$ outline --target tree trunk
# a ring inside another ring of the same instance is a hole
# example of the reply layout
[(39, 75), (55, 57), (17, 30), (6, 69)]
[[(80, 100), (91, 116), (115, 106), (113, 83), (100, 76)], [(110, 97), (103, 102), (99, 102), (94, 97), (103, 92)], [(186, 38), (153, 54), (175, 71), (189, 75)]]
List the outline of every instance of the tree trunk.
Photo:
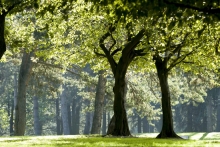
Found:
[(23, 54), (22, 61), (20, 68), (18, 83), (18, 92), (16, 105), (15, 110), (15, 136), (23, 136), (25, 132), (26, 120), (26, 88), (28, 84), (30, 75), (31, 73), (32, 64), (31, 59), (32, 53), (28, 53), (24, 52)]
[(0, 14), (0, 59), (1, 59), (3, 55), (6, 50), (6, 45), (4, 35), (5, 23), (5, 19), (6, 15), (3, 13), (4, 14)]
[(137, 113), (138, 121), (138, 133), (142, 133), (142, 123), (141, 118)]
[(188, 107), (187, 112), (187, 123), (186, 132), (192, 132), (193, 131), (192, 126), (193, 124), (192, 119), (193, 121), (192, 112), (193, 112), (192, 109), (193, 105), (191, 101), (189, 105), (186, 106)]
[(105, 75), (104, 77), (105, 72), (106, 71), (102, 70), (100, 72), (99, 70), (99, 75), (98, 84), (96, 88), (95, 106), (95, 108), (93, 120), (91, 132), (91, 134), (100, 134), (101, 127), (101, 123), (103, 112), (104, 100), (105, 92), (106, 80)]
[(113, 107), (114, 111), (114, 114), (111, 120), (108, 128), (107, 135), (122, 136), (129, 136), (131, 135), (129, 129), (125, 107), (125, 102), (126, 88), (126, 82), (125, 78), (126, 70), (123, 68), (127, 68), (129, 66), (127, 64), (127, 67), (125, 66), (124, 65), (121, 69), (123, 70), (118, 70), (116, 74), (115, 75), (115, 85), (113, 89), (114, 93), (114, 103)]
[(212, 116), (213, 110), (212, 106), (213, 108), (212, 104), (213, 94), (213, 90), (209, 90), (207, 95), (206, 102), (206, 107), (207, 121), (207, 132), (212, 132), (213, 131), (212, 127), (213, 129), (213, 123)]
[(99, 45), (105, 54), (107, 58), (113, 73), (115, 81), (115, 84), (113, 89), (114, 95), (114, 102), (113, 106), (114, 114), (108, 128), (107, 135), (122, 136), (129, 136), (131, 135), (129, 129), (127, 118), (127, 116), (124, 104), (125, 104), (126, 84), (125, 77), (127, 70), (127, 69), (129, 65), (136, 56), (142, 56), (146, 54), (142, 52), (144, 51), (142, 50), (135, 50), (135, 49), (140, 42), (140, 41), (145, 34), (145, 30), (143, 29), (135, 36), (132, 39), (131, 36), (132, 36), (128, 30), (128, 41), (129, 41), (122, 51), (122, 54), (117, 64), (113, 57), (115, 53), (117, 53), (118, 49), (114, 51), (111, 54), (111, 48), (116, 44), (113, 44), (110, 48), (106, 48), (105, 43), (105, 41), (117, 27), (109, 26), (109, 31), (102, 36), (99, 41)]
[(217, 114), (217, 124), (216, 131), (219, 132), (220, 132), (220, 105), (218, 101)]
[(167, 63), (164, 58), (163, 62), (160, 56), (158, 55), (153, 58), (157, 61), (155, 63), (159, 80), (160, 85), (161, 89), (162, 97), (162, 108), (163, 118), (162, 129), (160, 133), (157, 137), (158, 138), (180, 138), (174, 131), (173, 124), (172, 111), (171, 109), (170, 94), (168, 82), (168, 76)]
[(38, 97), (34, 96), (33, 99), (34, 108), (33, 109), (34, 123), (34, 129), (35, 135), (39, 135), (37, 136), (41, 135), (42, 131), (42, 127), (39, 116), (39, 108)]
[(69, 131), (71, 135), (71, 122), (72, 124), (71, 120), (72, 122), (71, 114), (71, 110), (70, 103), (67, 103), (67, 107), (68, 115), (68, 119)]
[(14, 101), (12, 101), (11, 104), (11, 108), (10, 112), (11, 110), (10, 115), (10, 121), (9, 119), (10, 127), (10, 136), (13, 136), (14, 132), (13, 127), (14, 123), (13, 125), (14, 113)]
[(72, 130), (72, 134), (74, 135), (79, 134), (80, 122), (80, 115), (81, 105), (81, 101), (79, 96), (76, 96), (76, 99), (73, 99), (72, 108), (72, 126), (71, 124)]
[(68, 104), (67, 99), (65, 93), (65, 86), (61, 86), (64, 88), (60, 96), (61, 100), (61, 112), (63, 128), (63, 133), (64, 135), (68, 135), (70, 134), (70, 130), (69, 125), (68, 117), (67, 102)]
[(106, 134), (106, 111), (104, 110), (103, 114), (103, 118), (102, 121), (103, 119), (102, 124), (102, 133), (103, 135)]
[(149, 132), (149, 124), (147, 119), (146, 116), (142, 119), (143, 129), (143, 133), (145, 133)]
[(91, 121), (91, 112), (86, 112), (86, 114), (85, 125), (83, 134), (89, 134), (90, 133)]
[[(103, 112), (102, 123), (102, 133), (103, 135), (106, 134), (106, 119), (107, 119), (106, 115), (106, 111), (104, 108)], [(106, 98), (104, 98), (104, 105), (106, 105)]]
[(60, 110), (59, 105), (60, 107), (59, 102), (59, 98), (57, 98), (56, 101), (56, 119), (57, 131), (57, 135), (61, 135), (62, 134), (61, 127), (61, 123)]

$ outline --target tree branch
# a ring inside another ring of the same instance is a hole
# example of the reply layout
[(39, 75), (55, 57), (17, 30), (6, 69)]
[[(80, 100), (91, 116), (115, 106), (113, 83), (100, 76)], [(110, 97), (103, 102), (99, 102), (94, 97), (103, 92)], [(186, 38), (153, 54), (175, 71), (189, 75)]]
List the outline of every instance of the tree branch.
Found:
[(167, 1), (169, 0), (165, 0), (163, 1), (167, 4), (171, 4), (177, 6), (175, 7), (188, 8), (194, 10), (195, 10), (206, 13), (215, 14), (220, 14), (220, 8), (212, 8), (214, 9), (207, 7), (201, 8), (186, 4), (179, 3), (173, 2)]
[(128, 55), (130, 51), (134, 49), (135, 49), (135, 48), (139, 43), (141, 39), (145, 34), (145, 29), (143, 29), (133, 38), (132, 38), (131, 42), (128, 43), (123, 50), (122, 53), (123, 56), (127, 56), (127, 53)]
[[(186, 54), (182, 57), (182, 60), (181, 57), (177, 57), (170, 65), (168, 68), (168, 71), (170, 71), (172, 68), (181, 63), (183, 60), (185, 60), (185, 58), (190, 55), (194, 52), (194, 50), (190, 52), (188, 54)], [(180, 60), (179, 60), (180, 59)], [(179, 60), (179, 61), (178, 60)]]
[(107, 58), (106, 57), (106, 55), (102, 54), (97, 52), (96, 48), (94, 48), (94, 53), (98, 56)]
[(118, 52), (122, 50), (122, 47), (118, 48), (111, 53), (111, 56), (113, 56)]
[(109, 28), (109, 31), (102, 36), (99, 41), (99, 45), (100, 47), (104, 52), (106, 56), (106, 57), (108, 60), (110, 64), (111, 68), (113, 72), (114, 75), (116, 70), (116, 65), (117, 65), (114, 59), (111, 55), (109, 50), (105, 47), (104, 41), (110, 36), (111, 36), (111, 34), (114, 30), (115, 32), (116, 27), (114, 26), (112, 27), (111, 25)]

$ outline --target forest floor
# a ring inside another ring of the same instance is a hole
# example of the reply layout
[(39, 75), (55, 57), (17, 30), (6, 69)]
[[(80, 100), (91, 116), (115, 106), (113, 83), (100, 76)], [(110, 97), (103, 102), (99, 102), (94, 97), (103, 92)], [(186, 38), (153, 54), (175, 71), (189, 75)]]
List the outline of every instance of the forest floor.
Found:
[(57, 136), (36, 136), (14, 137), (0, 137), (0, 147), (73, 147), (77, 146), (84, 147), (99, 147), (103, 146), (108, 147), (139, 147), (137, 146), (144, 147), (220, 147), (220, 132), (214, 132), (210, 133), (179, 133), (178, 135), (188, 139), (155, 139), (157, 133), (136, 134), (134, 137), (122, 137), (118, 138), (114, 137), (103, 137), (95, 135), (77, 135)]

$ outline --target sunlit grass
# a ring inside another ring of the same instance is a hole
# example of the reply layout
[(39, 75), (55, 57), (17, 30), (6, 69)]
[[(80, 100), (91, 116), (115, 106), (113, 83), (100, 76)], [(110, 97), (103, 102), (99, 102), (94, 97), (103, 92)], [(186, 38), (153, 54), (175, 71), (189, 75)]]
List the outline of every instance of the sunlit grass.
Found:
[(120, 138), (112, 137), (102, 137), (98, 135), (91, 135), (87, 136), (81, 135), (56, 136), (39, 136), (33, 137), (35, 136), (29, 137), (4, 137), (0, 138), (0, 147), (73, 147), (77, 146), (84, 147), (104, 147), (102, 146), (109, 147), (216, 147), (220, 146), (220, 133), (209, 133), (204, 139), (206, 140), (199, 140), (203, 135), (205, 133), (181, 133), (178, 135), (183, 136), (190, 136), (188, 137), (193, 138), (196, 140), (166, 139), (159, 139), (151, 138), (156, 136), (158, 134), (152, 133), (148, 133), (144, 134), (139, 134), (135, 136), (142, 136), (140, 137), (118, 137)]

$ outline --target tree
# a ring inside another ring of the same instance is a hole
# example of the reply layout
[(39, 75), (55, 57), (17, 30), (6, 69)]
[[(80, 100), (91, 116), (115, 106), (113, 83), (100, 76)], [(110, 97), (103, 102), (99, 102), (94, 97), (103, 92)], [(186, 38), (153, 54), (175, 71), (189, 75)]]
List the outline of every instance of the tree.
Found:
[(31, 57), (33, 56), (33, 52), (29, 53), (27, 53), (24, 51), (22, 59), (22, 62), (20, 67), (18, 83), (18, 89), (17, 98), (15, 106), (15, 131), (14, 135), (19, 136), (23, 136), (25, 132), (26, 118), (26, 89), (28, 85), (29, 79), (31, 73), (32, 65)]
[(103, 113), (104, 103), (105, 91), (106, 81), (105, 72), (106, 71), (102, 70), (97, 74), (99, 74), (98, 85), (97, 83), (96, 91), (95, 104), (95, 108), (94, 112), (93, 121), (92, 125), (91, 134), (100, 134), (101, 126), (102, 117)]
[(38, 1), (36, 0), (30, 0), (32, 1), (26, 0), (8, 0), (6, 1), (1, 1), (0, 4), (0, 59), (1, 59), (6, 50), (5, 35), (5, 22), (6, 16), (10, 13), (23, 11), (24, 8), (25, 10), (28, 6), (29, 10), (32, 6), (34, 8), (38, 7)]

